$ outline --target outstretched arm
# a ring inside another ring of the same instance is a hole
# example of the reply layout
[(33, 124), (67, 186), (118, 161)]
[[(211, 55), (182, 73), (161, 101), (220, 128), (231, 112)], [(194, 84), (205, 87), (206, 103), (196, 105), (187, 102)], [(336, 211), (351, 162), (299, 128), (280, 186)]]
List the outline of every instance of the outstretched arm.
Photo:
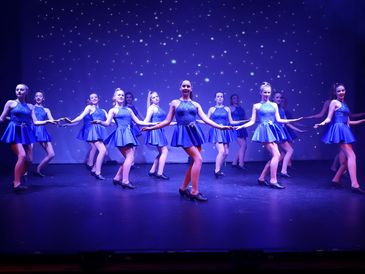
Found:
[(254, 103), (252, 110), (252, 114), (250, 120), (246, 123), (240, 126), (236, 127), (236, 130), (238, 130), (242, 128), (246, 128), (251, 126), (255, 123), (256, 119), (256, 114), (257, 110), (259, 107), (259, 105), (255, 104)]
[(140, 130), (144, 131), (153, 130), (162, 128), (168, 125), (172, 122), (173, 117), (175, 113), (176, 107), (176, 99), (174, 102), (173, 100), (170, 104), (169, 112), (168, 113), (165, 120), (161, 122), (156, 125), (148, 127), (145, 127)]
[(328, 114), (325, 120), (324, 120), (320, 123), (314, 125), (314, 128), (318, 128), (319, 126), (323, 126), (331, 122), (334, 112), (336, 109), (336, 107), (339, 107), (337, 102), (336, 100), (332, 100), (329, 106)]
[(235, 125), (243, 123), (250, 121), (248, 120), (233, 120), (231, 113), (231, 109), (229, 107), (225, 107), (225, 109), (228, 113), (228, 118), (229, 122), (231, 125)]
[(275, 118), (277, 122), (286, 124), (289, 123), (298, 121), (304, 118), (302, 117), (294, 119), (282, 119), (280, 116), (277, 104), (276, 103), (272, 103), (273, 107), (274, 105), (275, 111)]
[(289, 123), (287, 124), (286, 125), (286, 126), (298, 132), (301, 132), (302, 133), (306, 131), (307, 130), (303, 130)]
[(349, 125), (357, 125), (365, 122), (365, 119), (361, 119), (361, 120), (352, 121), (350, 120), (348, 121)]
[(304, 117), (306, 118), (320, 118), (324, 116), (327, 111), (328, 111), (331, 100), (326, 100), (323, 105), (321, 110), (319, 113), (312, 115)]

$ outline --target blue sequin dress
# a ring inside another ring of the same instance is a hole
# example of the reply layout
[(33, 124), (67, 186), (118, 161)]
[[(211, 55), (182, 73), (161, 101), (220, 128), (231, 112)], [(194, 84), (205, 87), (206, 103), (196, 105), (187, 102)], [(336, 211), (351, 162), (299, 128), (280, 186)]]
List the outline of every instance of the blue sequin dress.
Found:
[(117, 127), (105, 140), (104, 142), (105, 144), (117, 147), (134, 146), (140, 145), (131, 128), (132, 119), (131, 115), (129, 111), (126, 107), (121, 107), (118, 112), (114, 117), (115, 122)]
[(10, 110), (10, 121), (1, 139), (2, 142), (9, 143), (17, 143), (27, 145), (34, 143), (36, 140), (34, 132), (34, 126), (32, 118), (32, 112), (27, 103), (20, 103), (18, 101), (16, 106)]
[(327, 130), (322, 139), (322, 141), (328, 144), (341, 143), (352, 143), (356, 142), (356, 139), (352, 132), (351, 128), (348, 124), (349, 116), (350, 112), (348, 107), (345, 103), (341, 102), (341, 107), (335, 110), (333, 115), (332, 120)]
[(171, 146), (176, 147), (180, 147), (187, 148), (193, 146), (200, 146), (207, 141), (206, 140), (203, 132), (200, 127), (196, 122), (197, 110), (194, 104), (190, 100), (188, 101), (180, 100), (180, 104), (177, 107), (175, 111), (175, 118), (177, 123), (174, 130), (171, 142)]
[[(152, 145), (160, 147), (166, 146), (168, 143), (165, 133), (164, 128), (160, 128), (162, 129), (159, 129), (148, 131), (146, 136), (145, 143), (146, 144)], [(153, 113), (151, 118), (151, 122), (160, 122), (166, 119), (166, 112), (158, 106), (155, 106), (158, 108), (157, 112)]]
[(96, 108), (94, 112), (91, 114), (87, 114), (83, 119), (83, 126), (79, 132), (77, 138), (84, 141), (89, 142), (103, 141), (105, 139), (107, 135), (105, 127), (99, 124), (92, 124), (91, 122), (94, 120), (100, 120), (105, 121), (106, 119), (106, 115), (104, 110), (99, 108)]
[[(231, 112), (232, 119), (235, 121), (245, 120), (246, 118), (245, 112), (243, 108), (240, 106), (235, 106), (235, 110)], [(248, 135), (247, 132), (246, 128), (241, 128), (243, 129), (236, 130), (237, 138), (247, 138)], [(241, 123), (237, 125), (241, 125), (244, 123)]]
[(284, 140), (285, 136), (275, 121), (275, 109), (271, 102), (266, 102), (261, 104), (261, 106), (257, 112), (258, 119), (259, 123), (252, 137), (252, 141), (261, 142), (280, 142)]
[[(235, 140), (236, 139), (236, 135), (234, 131), (232, 130), (223, 130), (212, 127), (209, 131), (209, 136), (208, 138), (209, 142), (214, 143), (219, 143), (228, 144)], [(220, 125), (229, 125), (228, 113), (226, 109), (223, 107), (215, 107), (215, 111), (211, 114), (210, 119)]]
[[(48, 132), (45, 126), (44, 125), (34, 126), (36, 141), (39, 142), (51, 142), (51, 137)], [(34, 106), (34, 112), (36, 117), (38, 121), (43, 121), (48, 120), (48, 117), (44, 107), (42, 107)]]

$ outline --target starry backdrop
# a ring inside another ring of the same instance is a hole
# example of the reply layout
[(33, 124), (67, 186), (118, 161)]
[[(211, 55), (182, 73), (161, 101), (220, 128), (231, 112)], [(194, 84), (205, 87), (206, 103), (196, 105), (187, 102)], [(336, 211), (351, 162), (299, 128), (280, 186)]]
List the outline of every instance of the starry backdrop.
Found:
[[(23, 80), (30, 86), (31, 95), (40, 90), (46, 93), (46, 106), (50, 108), (55, 118), (66, 116), (73, 118), (83, 111), (89, 93), (96, 92), (101, 98), (100, 106), (108, 111), (115, 88), (119, 87), (134, 94), (136, 108), (143, 117), (146, 112), (146, 98), (149, 90), (156, 90), (161, 96), (160, 106), (167, 111), (170, 101), (179, 97), (179, 82), (184, 79), (192, 80), (194, 99), (201, 104), (205, 113), (214, 103), (215, 91), (224, 91), (227, 106), (231, 94), (238, 93), (248, 118), (251, 114), (252, 104), (260, 101), (259, 86), (262, 81), (270, 82), (274, 90), (282, 91), (288, 102), (288, 109), (294, 117), (305, 116), (319, 112), (333, 82), (342, 81), (350, 92), (353, 87), (353, 73), (354, 61), (351, 53), (354, 45), (349, 33), (345, 44), (338, 40), (338, 32), (333, 12), (334, 7), (327, 1), (252, 1), (245, 1), (119, 0), (76, 0), (72, 1), (30, 0), (23, 3), (22, 16), (22, 40)], [(82, 124), (66, 128), (48, 125), (56, 152), (55, 163), (76, 163), (83, 162), (89, 146), (75, 138)], [(323, 130), (314, 130), (312, 125), (322, 119), (306, 119), (297, 125), (308, 131), (299, 135), (294, 144), (296, 160), (329, 159), (334, 155), (334, 148), (323, 144), (320, 140)], [(260, 161), (269, 158), (261, 145), (249, 141), (256, 126), (252, 126), (249, 131), (247, 161)], [(141, 145), (137, 148), (136, 162), (151, 162), (156, 154), (155, 149), (144, 145), (144, 135), (139, 138)], [(171, 147), (167, 162), (184, 162), (188, 159), (182, 149)], [(203, 147), (203, 161), (211, 162), (215, 160), (216, 152), (213, 144), (206, 143)], [(115, 148), (109, 148), (108, 160), (122, 161), (120, 154)], [(43, 156), (43, 151), (35, 145), (35, 162)], [(238, 145), (232, 144), (228, 161), (232, 159)], [(168, 139), (172, 134), (172, 127), (167, 127)], [(203, 125), (204, 132), (208, 133), (209, 126)]]

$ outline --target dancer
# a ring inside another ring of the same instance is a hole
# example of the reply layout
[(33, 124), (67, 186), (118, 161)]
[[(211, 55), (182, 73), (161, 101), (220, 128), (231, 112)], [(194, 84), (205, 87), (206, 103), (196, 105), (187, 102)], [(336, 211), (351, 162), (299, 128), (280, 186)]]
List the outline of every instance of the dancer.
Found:
[[(46, 175), (42, 173), (42, 169), (55, 157), (55, 153), (51, 141), (51, 137), (48, 132), (44, 125), (40, 125), (35, 127), (35, 136), (36, 140), (42, 147), (46, 153), (46, 155), (37, 166), (35, 174), (36, 176), (43, 177)], [(44, 106), (45, 97), (43, 92), (39, 91), (35, 93), (34, 99), (35, 103), (33, 106), (33, 111), (32, 113), (34, 121), (42, 121), (49, 120), (53, 121), (57, 123), (66, 119), (67, 118), (62, 118), (55, 120), (52, 115), (50, 109)]]
[[(183, 80), (180, 86), (181, 98), (171, 101), (169, 111), (165, 120), (155, 126), (142, 128), (143, 131), (154, 130), (162, 128), (170, 124), (175, 116), (177, 124), (172, 137), (171, 146), (178, 147), (182, 147), (192, 160), (189, 164), (189, 166), (182, 184), (179, 190), (180, 195), (187, 198), (198, 201), (207, 201), (208, 199), (199, 191), (198, 186), (200, 171), (202, 166), (201, 145), (206, 141), (203, 133), (196, 121), (196, 117), (198, 114), (204, 122), (214, 127), (221, 129), (230, 129), (233, 127), (219, 125), (208, 118), (203, 111), (199, 103), (192, 100), (192, 88), (190, 80)], [(187, 188), (191, 181), (192, 186), (191, 191)]]
[[(103, 109), (99, 108), (99, 96), (95, 93), (90, 93), (88, 100), (88, 105), (86, 106), (81, 114), (72, 120), (67, 120), (71, 124), (75, 124), (83, 120), (83, 126), (78, 135), (77, 138), (83, 141), (86, 141), (90, 146), (86, 163), (88, 168), (91, 170), (91, 174), (98, 180), (105, 180), (105, 177), (101, 173), (101, 169), (107, 150), (103, 142), (107, 135), (105, 127), (98, 124), (91, 123), (95, 120), (101, 120), (106, 121), (107, 112)], [(94, 163), (96, 153), (98, 150), (98, 154)]]
[(340, 144), (340, 152), (339, 156), (340, 162), (340, 166), (330, 183), (334, 186), (341, 186), (340, 179), (347, 168), (350, 176), (352, 192), (359, 194), (365, 194), (365, 191), (360, 186), (357, 178), (356, 155), (353, 149), (352, 145), (356, 140), (351, 130), (350, 125), (357, 125), (365, 122), (365, 119), (355, 121), (351, 121), (349, 117), (350, 112), (348, 106), (344, 103), (346, 92), (345, 86), (342, 84), (338, 84), (335, 86), (336, 94), (336, 98), (330, 102), (327, 118), (320, 123), (314, 125), (315, 128), (329, 124), (328, 129), (321, 140), (327, 144)]
[(120, 185), (122, 188), (133, 189), (136, 187), (129, 181), (129, 175), (131, 166), (134, 160), (134, 147), (138, 145), (138, 141), (131, 128), (132, 121), (139, 125), (146, 126), (153, 125), (156, 123), (150, 123), (139, 120), (135, 115), (131, 109), (125, 106), (125, 92), (119, 88), (117, 88), (114, 93), (113, 98), (113, 107), (108, 112), (106, 121), (100, 120), (95, 120), (91, 122), (95, 124), (100, 124), (104, 126), (109, 126), (114, 118), (117, 128), (105, 139), (104, 143), (110, 145), (116, 146), (125, 159), (124, 163), (121, 165), (113, 179), (114, 185)]
[(32, 156), (33, 143), (36, 141), (34, 133), (33, 125), (43, 125), (49, 123), (57, 123), (53, 120), (33, 121), (32, 115), (33, 105), (26, 103), (26, 99), (29, 89), (27, 85), (23, 84), (18, 84), (15, 89), (15, 92), (17, 99), (13, 100), (8, 100), (5, 105), (2, 113), (0, 117), (0, 123), (4, 122), (7, 116), (10, 114), (10, 121), (1, 139), (2, 142), (9, 143), (13, 152), (14, 152), (17, 157), (17, 161), (14, 170), (13, 190), (17, 192), (25, 191), (28, 187), (21, 184), (21, 179), (28, 170), (32, 161)]
[[(284, 138), (280, 143), (279, 141), (279, 146), (285, 151), (280, 153), (280, 157), (279, 162), (282, 161), (282, 165), (280, 175), (283, 177), (289, 178), (292, 177), (288, 174), (287, 169), (292, 157), (294, 150), (292, 144), (293, 139), (294, 140), (295, 136), (293, 136), (290, 132), (288, 128), (290, 128), (298, 132), (303, 132), (305, 131), (298, 128), (291, 124), (284, 124), (276, 122), (276, 123), (281, 129), (285, 137)], [(282, 99), (283, 97), (281, 92), (275, 92), (273, 96), (273, 100), (278, 106), (279, 115), (281, 119), (287, 119), (284, 108), (283, 109), (282, 103), (283, 103)]]
[[(224, 176), (224, 174), (221, 169), (224, 162), (229, 152), (229, 144), (236, 139), (236, 132), (231, 130), (223, 130), (215, 128), (211, 128), (209, 131), (209, 142), (214, 143), (218, 152), (216, 157), (214, 174), (216, 178)], [(215, 98), (216, 106), (209, 108), (208, 112), (207, 117), (216, 123), (220, 125), (237, 125), (245, 121), (233, 121), (230, 108), (224, 105), (224, 96), (222, 92), (215, 92)]]
[[(253, 105), (252, 114), (250, 121), (236, 128), (238, 130), (242, 128), (246, 128), (253, 125), (258, 117), (259, 123), (253, 135), (252, 140), (258, 142), (262, 143), (271, 155), (271, 159), (266, 164), (258, 179), (258, 184), (262, 186), (266, 185), (276, 189), (283, 189), (286, 188), (277, 181), (277, 171), (280, 154), (278, 147), (276, 143), (282, 141), (285, 137), (281, 130), (275, 122), (275, 118), (278, 123), (288, 123), (297, 121), (303, 118), (293, 119), (282, 119), (279, 114), (278, 107), (275, 103), (270, 102), (271, 90), (271, 85), (267, 82), (263, 82), (260, 86), (261, 101)], [(268, 182), (265, 178), (270, 169), (270, 181)]]
[[(158, 153), (148, 174), (150, 176), (154, 176), (159, 179), (169, 180), (169, 177), (164, 174), (164, 169), (166, 160), (168, 153), (167, 141), (165, 133), (163, 128), (160, 129), (148, 131), (146, 136), (145, 143), (157, 147)], [(166, 117), (166, 112), (160, 108), (159, 104), (160, 100), (158, 93), (155, 91), (149, 91), (147, 99), (147, 111), (146, 115), (145, 122), (159, 122), (163, 121)]]
[[(321, 118), (328, 114), (329, 106), (332, 100), (336, 99), (337, 98), (336, 87), (340, 84), (336, 83), (331, 86), (330, 93), (328, 99), (324, 101), (323, 105), (320, 111), (316, 114), (304, 117), (305, 118), (310, 118), (308, 119), (315, 118)], [(333, 160), (330, 168), (333, 172), (337, 172), (338, 168), (340, 165), (339, 157), (341, 149), (339, 149), (339, 151), (336, 155)], [(349, 116), (350, 120), (352, 118), (359, 118), (365, 115), (365, 113), (350, 113)]]
[[(246, 169), (245, 162), (245, 156), (247, 149), (247, 135), (248, 137), (247, 130), (244, 128), (240, 128), (242, 129), (237, 130), (237, 138), (236, 138), (239, 148), (236, 154), (233, 159), (232, 163), (232, 167), (236, 167), (241, 169), (244, 170)], [(242, 120), (246, 120), (246, 117), (244, 109), (240, 106), (240, 102), (239, 97), (237, 94), (232, 94), (230, 98), (230, 107), (232, 118), (233, 120), (237, 121)]]

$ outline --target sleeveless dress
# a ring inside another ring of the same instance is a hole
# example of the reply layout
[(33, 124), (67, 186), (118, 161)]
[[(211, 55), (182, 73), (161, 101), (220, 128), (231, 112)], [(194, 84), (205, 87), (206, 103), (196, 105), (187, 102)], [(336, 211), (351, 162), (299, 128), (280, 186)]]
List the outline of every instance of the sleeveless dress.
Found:
[[(246, 117), (244, 109), (240, 106), (236, 106), (234, 111), (231, 112), (232, 119), (235, 121), (244, 120), (246, 119)], [(247, 133), (247, 129), (245, 128), (241, 128), (243, 129), (236, 130), (237, 138), (247, 138), (248, 134)], [(241, 125), (244, 123), (241, 123), (237, 125)]]
[[(231, 130), (223, 130), (212, 127), (211, 127), (209, 131), (209, 139), (208, 137), (209, 142), (214, 143), (219, 143), (228, 144), (235, 140), (236, 138), (235, 132)], [(226, 109), (223, 107), (215, 107), (215, 111), (211, 114), (210, 119), (220, 125), (229, 125), (228, 113)]]
[[(131, 123), (131, 128), (135, 136), (138, 137), (142, 135), (142, 134), (138, 125), (132, 120)], [(139, 114), (135, 106), (133, 105), (131, 106), (126, 106), (131, 109), (137, 118), (139, 117)]]
[(32, 112), (27, 103), (23, 103), (17, 102), (16, 106), (10, 110), (10, 121), (1, 139), (2, 142), (9, 143), (17, 143), (27, 145), (34, 143), (36, 140), (34, 133), (34, 127), (32, 117)]
[(348, 107), (345, 103), (341, 103), (341, 107), (334, 111), (331, 123), (330, 123), (328, 128), (322, 139), (326, 144), (345, 143), (345, 144), (352, 143), (356, 142), (356, 138), (353, 134), (348, 122), (350, 112)]
[(115, 116), (114, 118), (117, 128), (105, 139), (104, 143), (108, 145), (111, 145), (116, 147), (135, 146), (139, 145), (139, 143), (131, 128), (132, 119), (129, 110), (125, 107), (121, 107), (118, 112)]
[[(284, 139), (281, 141), (286, 142), (284, 141), (292, 142), (294, 138), (293, 138), (292, 134), (288, 129), (288, 127), (284, 124), (280, 123), (276, 121), (275, 122), (278, 126), (282, 132), (283, 136), (284, 134)], [(284, 109), (283, 109), (279, 107), (278, 109), (280, 117), (281, 118), (283, 119), (287, 119)]]
[[(36, 142), (51, 142), (51, 137), (48, 132), (45, 126), (43, 125), (38, 125), (40, 126), (35, 126), (34, 129), (36, 140)], [(34, 112), (36, 117), (38, 121), (44, 121), (48, 119), (47, 113), (46, 113), (44, 108), (42, 107), (34, 106)]]
[(83, 126), (80, 131), (77, 137), (78, 139), (83, 141), (90, 142), (102, 141), (106, 138), (107, 134), (105, 127), (99, 124), (92, 124), (91, 122), (94, 120), (100, 120), (105, 121), (106, 119), (106, 115), (103, 109), (97, 108), (96, 109), (92, 114), (87, 114), (83, 119)]
[[(166, 146), (168, 143), (165, 133), (164, 128), (148, 131), (146, 136), (145, 143), (146, 144), (152, 145), (160, 147)], [(166, 112), (158, 106), (156, 107), (158, 108), (157, 112), (153, 113), (151, 118), (151, 122), (160, 122), (166, 119)]]
[(257, 112), (259, 122), (257, 127), (252, 137), (252, 141), (261, 142), (280, 142), (284, 140), (285, 136), (275, 121), (275, 109), (271, 102), (262, 103), (260, 108)]
[(200, 146), (207, 141), (206, 140), (203, 132), (199, 126), (196, 122), (197, 109), (191, 100), (187, 101), (180, 100), (180, 103), (176, 109), (175, 114), (175, 118), (177, 123), (174, 130), (171, 142), (171, 146), (176, 147), (180, 147), (187, 148), (193, 146)]

